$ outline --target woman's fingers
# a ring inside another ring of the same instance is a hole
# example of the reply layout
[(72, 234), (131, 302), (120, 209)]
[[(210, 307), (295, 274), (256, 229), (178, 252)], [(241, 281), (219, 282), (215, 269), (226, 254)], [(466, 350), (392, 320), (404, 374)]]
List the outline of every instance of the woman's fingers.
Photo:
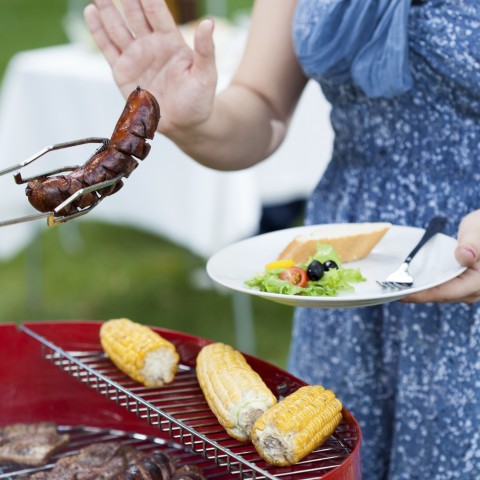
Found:
[(119, 10), (111, 0), (95, 0), (95, 5), (97, 6), (99, 17), (103, 26), (104, 31), (109, 38), (111, 43), (112, 43), (121, 51), (125, 50), (132, 41), (133, 40), (133, 36), (130, 30), (127, 26)]
[(175, 21), (164, 0), (140, 0), (141, 5), (145, 16), (152, 29), (161, 33), (168, 33), (172, 31), (176, 31), (177, 27)]
[(110, 65), (114, 64), (120, 55), (120, 51), (114, 43), (110, 39), (104, 28), (99, 12), (95, 5), (89, 3), (84, 10), (84, 16), (87, 26), (93, 37), (95, 42), (100, 50), (103, 54)]
[(122, 0), (123, 10), (128, 23), (130, 29), (136, 37), (147, 35), (151, 33), (152, 29), (146, 17), (142, 6), (139, 0)]
[(480, 272), (478, 268), (469, 268), (459, 276), (443, 284), (433, 288), (410, 295), (400, 300), (407, 303), (426, 303), (430, 302), (443, 303), (452, 303), (457, 302), (472, 303), (480, 300)]
[(465, 216), (462, 220), (459, 226), (457, 238), (458, 238), (455, 256), (458, 262), (462, 265), (468, 267), (467, 270), (457, 277), (446, 283), (430, 289), (405, 297), (402, 301), (414, 303), (439, 302), (440, 303), (462, 302), (469, 303), (480, 301), (480, 263), (479, 259), (480, 247), (480, 210), (476, 210)]
[(205, 119), (211, 110), (216, 88), (217, 75), (213, 39), (214, 22), (210, 19), (202, 20), (196, 29), (193, 50), (188, 46), (180, 32), (164, 0), (122, 0), (122, 14), (116, 7), (112, 0), (92, 0), (92, 4), (85, 9), (85, 16), (87, 24), (102, 52), (112, 67), (115, 82), (125, 96), (137, 85), (141, 85), (162, 101), (163, 112), (168, 112), (168, 121), (163, 121), (160, 128), (165, 132), (170, 128), (195, 124)]

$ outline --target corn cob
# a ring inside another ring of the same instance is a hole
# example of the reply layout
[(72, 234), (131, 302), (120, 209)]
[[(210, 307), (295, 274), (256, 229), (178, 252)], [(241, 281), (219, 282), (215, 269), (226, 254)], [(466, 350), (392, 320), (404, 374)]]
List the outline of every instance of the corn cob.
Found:
[(270, 464), (277, 466), (293, 465), (309, 454), (326, 440), (332, 434), (342, 418), (342, 405), (333, 392), (319, 385), (314, 386), (304, 386), (282, 400), (270, 409), (257, 420), (252, 429), (252, 441), (259, 455)]
[(269, 389), (258, 374), (250, 366), (243, 355), (238, 351), (229, 346), (222, 343), (214, 343), (203, 347), (197, 357), (197, 378), (210, 408), (220, 423), (231, 437), (241, 441), (250, 440), (251, 429), (257, 418), (269, 408), (276, 403), (276, 397)]
[(146, 326), (131, 321), (125, 318), (110, 320), (104, 323), (100, 330), (100, 339), (102, 347), (107, 355), (117, 367), (131, 378), (136, 381), (150, 387), (159, 386), (172, 381), (177, 371), (179, 357), (174, 345)]

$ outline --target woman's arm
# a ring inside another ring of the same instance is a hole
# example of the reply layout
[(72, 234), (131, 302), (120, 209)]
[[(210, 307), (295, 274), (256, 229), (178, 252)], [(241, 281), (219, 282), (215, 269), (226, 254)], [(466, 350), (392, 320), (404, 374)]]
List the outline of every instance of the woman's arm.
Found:
[(117, 84), (125, 97), (138, 85), (154, 94), (159, 102), (162, 116), (158, 130), (170, 138), (189, 155), (206, 166), (224, 170), (242, 169), (255, 164), (267, 157), (277, 148), (285, 136), (291, 116), (306, 82), (294, 54), (290, 29), (296, 0), (257, 0), (253, 10), (251, 31), (242, 61), (230, 85), (216, 97), (215, 93), (217, 77), (214, 54), (212, 20), (206, 18), (197, 26), (193, 51), (188, 47), (179, 32), (163, 0), (123, 0), (125, 19), (115, 10), (111, 0), (95, 0), (95, 5), (86, 6), (85, 19), (100, 49), (110, 64)]

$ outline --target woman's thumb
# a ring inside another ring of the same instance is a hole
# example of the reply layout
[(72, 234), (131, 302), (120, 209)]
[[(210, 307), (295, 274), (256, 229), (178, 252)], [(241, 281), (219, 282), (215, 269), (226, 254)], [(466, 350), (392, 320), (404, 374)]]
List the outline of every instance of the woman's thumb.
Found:
[(211, 69), (216, 72), (213, 37), (214, 21), (210, 18), (206, 18), (199, 23), (196, 29), (194, 39), (195, 64), (197, 68), (204, 73), (209, 73), (208, 71)]
[(457, 238), (458, 238), (457, 247), (455, 251), (455, 257), (460, 264), (464, 266), (471, 267), (479, 260), (480, 248), (480, 210), (476, 210), (463, 218), (459, 226)]

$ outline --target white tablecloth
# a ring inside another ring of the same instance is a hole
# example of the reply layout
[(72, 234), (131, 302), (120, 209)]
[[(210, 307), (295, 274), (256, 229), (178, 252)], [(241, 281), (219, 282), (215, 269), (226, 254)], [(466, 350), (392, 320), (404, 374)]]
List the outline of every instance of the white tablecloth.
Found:
[[(331, 151), (332, 134), (328, 119), (329, 107), (317, 86), (309, 84), (302, 98), (290, 132), (285, 143), (274, 155), (259, 166), (240, 172), (217, 172), (198, 165), (166, 138), (158, 134), (152, 143), (151, 153), (125, 182), (123, 189), (105, 200), (85, 218), (121, 223), (145, 229), (165, 237), (189, 249), (196, 254), (207, 257), (225, 245), (256, 233), (263, 204), (279, 203), (308, 195), (322, 173)], [(114, 83), (109, 68), (101, 55), (80, 45), (64, 45), (23, 52), (12, 58), (5, 75), (0, 98), (0, 169), (23, 161), (47, 145), (92, 136), (109, 137), (125, 103)], [(15, 185), (11, 174), (0, 178), (0, 220), (35, 212), (24, 195), (24, 186)], [(92, 144), (49, 154), (22, 171), (27, 176), (65, 165), (82, 164), (99, 145)], [(0, 230), (0, 256), (10, 255), (31, 239), (38, 227), (31, 223), (5, 227)], [(227, 84), (232, 72), (232, 66), (220, 67), (219, 90)]]

